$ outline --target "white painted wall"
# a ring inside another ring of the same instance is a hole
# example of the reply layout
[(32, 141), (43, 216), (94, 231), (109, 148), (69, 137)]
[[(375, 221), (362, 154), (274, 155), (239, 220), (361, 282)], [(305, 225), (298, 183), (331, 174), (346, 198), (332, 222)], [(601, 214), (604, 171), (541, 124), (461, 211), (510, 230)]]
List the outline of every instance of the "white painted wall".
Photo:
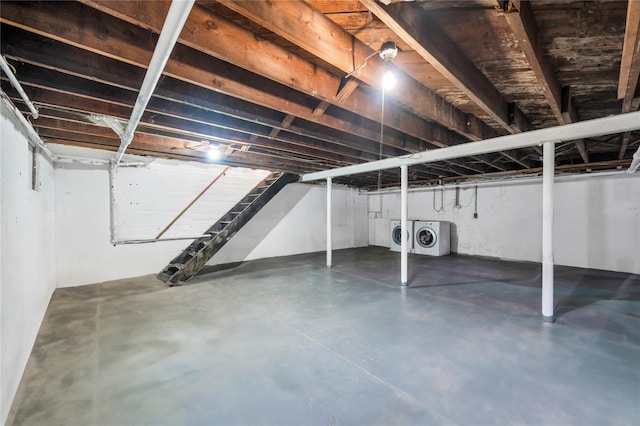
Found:
[[(56, 262), (58, 287), (76, 286), (141, 275), (157, 273), (189, 244), (188, 240), (113, 246), (110, 242), (109, 172), (107, 167), (56, 164), (55, 172), (56, 186)], [(224, 171), (225, 167), (213, 164), (206, 165), (159, 159), (141, 168), (118, 168), (115, 197), (117, 202), (115, 230), (117, 240), (152, 239), (216, 177)], [(161, 238), (199, 236), (234, 205), (252, 188), (265, 178), (268, 172), (241, 168), (231, 168)], [(75, 157), (94, 158), (101, 155), (93, 150), (74, 149)], [(57, 154), (59, 147), (51, 147)], [(124, 161), (136, 160), (133, 156)]]
[(0, 121), (1, 136), (0, 149), (0, 365), (0, 423), (4, 424), (51, 296), (55, 288), (54, 209), (54, 176), (52, 164), (39, 155), (37, 160), (40, 185), (37, 192), (31, 189), (31, 154), (26, 135), (20, 123), (9, 109), (2, 103)]
[[(556, 264), (634, 273), (640, 273), (640, 173), (630, 176), (588, 177), (557, 181), (555, 185), (554, 251)], [(460, 208), (455, 207), (455, 189), (415, 192), (409, 194), (409, 219), (452, 221), (452, 251), (465, 254), (488, 256), (514, 260), (541, 262), (541, 182), (478, 187), (478, 219), (473, 219), (474, 203), (473, 188), (460, 189)], [(369, 195), (369, 240), (372, 245), (389, 247), (389, 220), (400, 218), (400, 194)]]
[[(56, 163), (55, 171), (56, 187), (56, 274), (58, 287), (76, 286), (159, 272), (163, 267), (189, 244), (190, 240), (114, 246), (110, 243), (109, 175), (107, 166), (102, 167)], [(115, 196), (117, 201), (116, 234), (117, 240), (138, 239), (152, 239), (205, 187), (225, 168), (214, 164), (206, 165), (168, 160), (156, 160), (144, 167), (118, 169)], [(326, 250), (326, 189), (322, 186), (303, 184), (289, 184), (273, 199), (212, 258), (210, 265)], [(228, 170), (162, 238), (200, 235), (269, 174), (265, 171), (235, 168)], [(345, 187), (335, 186), (333, 193), (334, 249), (368, 246), (367, 197)], [(100, 158), (104, 153), (86, 149), (51, 146), (54, 153), (86, 158)], [(135, 161), (143, 159), (131, 156), (124, 161)]]
[[(253, 259), (322, 251), (326, 250), (326, 187), (322, 186), (295, 183), (287, 186), (278, 194), (209, 261), (207, 265), (214, 265)], [(334, 185), (332, 191), (332, 212), (333, 226), (332, 241), (334, 249), (368, 246), (367, 197), (350, 188)]]

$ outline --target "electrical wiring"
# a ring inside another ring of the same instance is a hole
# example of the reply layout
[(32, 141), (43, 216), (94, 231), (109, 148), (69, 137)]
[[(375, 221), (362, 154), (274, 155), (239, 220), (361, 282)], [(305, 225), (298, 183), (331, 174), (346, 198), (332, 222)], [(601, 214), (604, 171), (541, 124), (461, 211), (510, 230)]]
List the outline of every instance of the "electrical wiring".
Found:
[(436, 210), (436, 193), (434, 190), (433, 199), (433, 210), (439, 213), (443, 211), (444, 209), (444, 188), (441, 184), (440, 187), (440, 195), (441, 193), (440, 208)]

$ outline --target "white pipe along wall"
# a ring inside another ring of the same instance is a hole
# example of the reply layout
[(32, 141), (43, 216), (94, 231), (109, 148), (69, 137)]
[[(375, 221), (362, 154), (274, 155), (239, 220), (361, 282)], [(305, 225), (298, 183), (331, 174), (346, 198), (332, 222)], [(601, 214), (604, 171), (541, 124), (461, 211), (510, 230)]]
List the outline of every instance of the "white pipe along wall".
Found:
[(36, 119), (40, 116), (38, 110), (31, 101), (28, 97), (26, 93), (21, 85), (15, 76), (9, 65), (5, 60), (4, 56), (0, 55), (0, 66), (7, 76), (13, 86), (18, 92), (24, 101), (31, 112), (32, 119)]

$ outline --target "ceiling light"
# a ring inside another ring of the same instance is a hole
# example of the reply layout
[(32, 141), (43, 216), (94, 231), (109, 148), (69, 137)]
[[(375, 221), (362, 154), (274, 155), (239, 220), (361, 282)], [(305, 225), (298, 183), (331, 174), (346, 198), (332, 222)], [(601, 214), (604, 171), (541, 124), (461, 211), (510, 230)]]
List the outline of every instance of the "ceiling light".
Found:
[(218, 159), (220, 156), (220, 150), (218, 145), (210, 144), (209, 147), (209, 151), (208, 149), (207, 155), (209, 159), (214, 160)]
[(392, 61), (397, 55), (398, 51), (397, 45), (392, 41), (386, 41), (381, 47), (379, 57), (384, 60), (386, 69), (383, 75), (383, 88), (386, 90), (392, 89), (395, 85), (396, 80), (395, 76), (391, 67)]
[(393, 59), (397, 56), (398, 50), (396, 43), (392, 41), (386, 41), (381, 47), (379, 56), (384, 60), (386, 65), (389, 65)]
[(385, 90), (389, 90), (393, 88), (395, 86), (396, 80), (395, 75), (392, 69), (388, 67), (385, 71), (383, 78), (383, 85)]

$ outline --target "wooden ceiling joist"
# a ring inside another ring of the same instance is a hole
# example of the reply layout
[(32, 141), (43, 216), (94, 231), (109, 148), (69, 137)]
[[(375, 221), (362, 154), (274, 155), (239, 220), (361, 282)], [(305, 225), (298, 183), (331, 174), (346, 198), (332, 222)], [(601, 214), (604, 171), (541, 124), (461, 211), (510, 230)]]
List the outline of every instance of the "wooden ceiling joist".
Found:
[[(564, 91), (557, 78), (556, 73), (552, 66), (542, 53), (538, 43), (539, 37), (538, 28), (531, 3), (527, 0), (510, 0), (498, 2), (503, 4), (504, 17), (515, 35), (522, 50), (534, 74), (555, 117), (559, 124), (569, 124), (577, 121), (577, 116), (569, 85)], [(589, 155), (583, 140), (575, 141), (577, 148), (584, 162), (589, 163)]]
[[(638, 82), (640, 75), (640, 1), (628, 0), (624, 41), (623, 46), (618, 87), (618, 98), (623, 100), (622, 112), (629, 112), (637, 110), (640, 102), (640, 93), (638, 93)], [(628, 132), (620, 136), (620, 149), (618, 157), (620, 159), (624, 158), (630, 139), (630, 134)]]
[[(639, 1), (595, 0), (588, 2), (532, 2), (512, 0), (496, 14), (496, 0), (457, 2), (407, 2), (298, 0), (265, 2), (240, 0), (197, 0), (151, 99), (134, 140), (136, 153), (202, 161), (209, 142), (225, 145), (228, 164), (299, 173), (422, 152), (504, 134), (546, 127), (636, 110), (640, 104), (638, 51)], [(16, 70), (17, 76), (43, 115), (31, 123), (51, 141), (116, 150), (119, 137), (94, 117), (102, 115), (125, 121), (130, 114), (166, 16), (171, 0), (86, 0), (62, 2), (3, 0), (0, 11), (2, 54)], [(533, 147), (452, 160), (426, 166), (412, 166), (409, 177), (414, 182), (533, 170), (540, 164), (540, 149)], [(593, 164), (628, 158), (640, 139), (636, 133), (560, 143), (556, 150), (557, 165)], [(392, 65), (400, 83), (382, 97), (381, 78), (385, 66), (377, 51), (384, 41), (396, 41), (401, 50)], [(358, 186), (379, 184), (377, 172), (335, 180)], [(2, 75), (1, 87), (26, 114), (22, 101)], [(399, 169), (382, 172), (382, 186), (399, 181)]]
[[(23, 4), (3, 1), (2, 22), (42, 35), (47, 35), (53, 39), (143, 68), (150, 58), (150, 53), (143, 49), (141, 40), (153, 41), (149, 33), (141, 28), (129, 27), (125, 29), (112, 18), (93, 9), (77, 4), (68, 5), (65, 13), (57, 14), (55, 4), (47, 2)], [(375, 141), (379, 140), (378, 127), (365, 127), (352, 120), (345, 120), (336, 115), (314, 114), (314, 109), (306, 106), (304, 100), (296, 101), (301, 96), (263, 80), (256, 81), (256, 76), (196, 51), (177, 45), (174, 49), (165, 69), (166, 74), (181, 80), (217, 91), (282, 112)], [(438, 146), (447, 146), (463, 142), (461, 138), (396, 109), (397, 113), (391, 112), (385, 115), (385, 124), (402, 129), (418, 138), (424, 138)], [(374, 121), (380, 117), (378, 102), (368, 98), (367, 94), (357, 93), (346, 100), (351, 102), (345, 108)], [(395, 141), (386, 135), (383, 141), (384, 145), (405, 146), (405, 141)], [(154, 9), (157, 3), (143, 2), (136, 4)], [(110, 28), (98, 37), (85, 35), (100, 32), (100, 28)], [(116, 4), (123, 7), (134, 7), (132, 1)], [(413, 148), (406, 146), (408, 150), (418, 152), (425, 148), (419, 146)], [(496, 158), (487, 157), (486, 163), (491, 164)], [(128, 16), (118, 12), (112, 11), (118, 17)], [(141, 21), (129, 18), (143, 26)], [(138, 12), (130, 11), (134, 16), (138, 16)], [(334, 91), (330, 98), (336, 97)]]
[[(379, 101), (366, 92), (357, 88), (350, 97), (339, 103), (335, 97), (341, 79), (265, 39), (256, 38), (254, 34), (236, 25), (197, 4), (192, 10), (185, 26), (188, 30), (183, 31), (178, 41), (180, 43), (293, 89), (346, 109), (374, 121), (380, 120), (380, 108)], [(148, 28), (159, 34), (163, 23), (163, 15), (157, 10), (168, 10), (169, 2), (119, 2), (82, 0), (85, 4), (144, 28)], [(419, 138), (430, 132), (433, 125), (419, 117), (398, 108), (389, 111), (385, 118), (387, 125)], [(463, 131), (466, 127), (466, 118), (453, 115), (445, 102), (438, 98), (437, 102), (430, 105), (422, 104), (415, 106), (424, 115), (433, 116), (446, 127)], [(169, 62), (166, 73), (171, 73)]]
[(630, 112), (633, 100), (636, 95), (640, 73), (640, 2), (636, 0), (628, 0), (625, 31), (618, 87), (618, 98), (623, 100), (623, 107), (622, 112)]
[[(366, 66), (360, 67), (374, 51), (324, 15), (303, 1), (272, 2), (232, 1), (222, 0), (224, 5), (310, 52), (348, 74), (356, 71), (354, 76), (375, 88), (382, 89), (382, 78), (385, 68), (384, 63), (377, 58), (368, 60)], [(493, 130), (482, 123), (474, 123), (479, 131), (472, 132), (473, 127), (466, 115), (404, 73), (396, 71), (399, 89), (388, 94), (423, 118), (437, 122), (449, 129), (472, 140), (479, 140), (494, 134)], [(313, 26), (305, 24), (313, 21)], [(473, 116), (472, 121), (478, 120)]]
[[(510, 117), (509, 104), (487, 78), (465, 55), (462, 51), (447, 35), (425, 12), (418, 4), (410, 3), (396, 3), (385, 6), (374, 0), (361, 0), (361, 3), (365, 6), (383, 22), (399, 37), (475, 103), (495, 120), (506, 130), (511, 133), (528, 130), (531, 126), (528, 122), (516, 125)], [(514, 113), (526, 118), (516, 106)]]
[[(347, 73), (351, 73), (370, 56), (374, 53), (370, 48), (312, 7), (301, 1), (273, 2), (231, 1), (221, 1), (227, 7), (259, 24), (319, 57), (325, 61)], [(495, 134), (493, 130), (476, 118), (466, 115), (402, 72), (396, 72), (401, 90), (390, 92), (391, 96), (421, 116), (433, 120), (454, 131), (473, 140), (479, 140)], [(379, 61), (370, 60), (365, 67), (360, 67), (354, 76), (377, 88), (381, 88), (384, 65)], [(393, 112), (388, 122), (385, 115), (385, 124), (419, 137), (416, 133), (408, 132), (406, 127), (394, 123)], [(495, 156), (478, 157), (489, 166), (504, 170), (494, 160)], [(315, 22), (312, 28), (305, 22)], [(523, 163), (519, 160), (509, 158), (519, 164)], [(331, 37), (331, 44), (324, 38)]]

